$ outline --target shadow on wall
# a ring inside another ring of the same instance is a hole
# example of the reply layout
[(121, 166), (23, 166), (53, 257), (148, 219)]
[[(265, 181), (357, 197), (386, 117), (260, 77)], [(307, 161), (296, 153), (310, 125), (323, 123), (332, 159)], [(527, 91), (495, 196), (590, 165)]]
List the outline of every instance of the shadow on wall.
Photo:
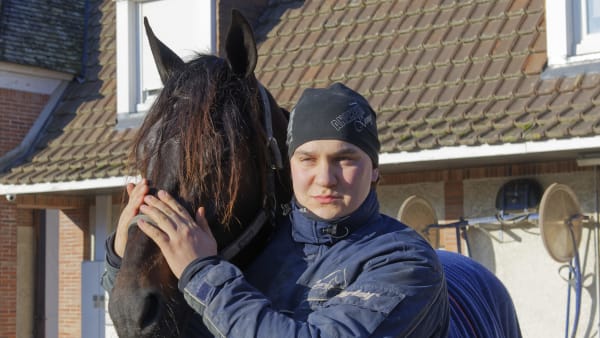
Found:
[(485, 231), (479, 228), (473, 227), (469, 227), (466, 234), (468, 239), (469, 251), (469, 256), (483, 265), (494, 274), (496, 273), (496, 263), (492, 240), (491, 236)]

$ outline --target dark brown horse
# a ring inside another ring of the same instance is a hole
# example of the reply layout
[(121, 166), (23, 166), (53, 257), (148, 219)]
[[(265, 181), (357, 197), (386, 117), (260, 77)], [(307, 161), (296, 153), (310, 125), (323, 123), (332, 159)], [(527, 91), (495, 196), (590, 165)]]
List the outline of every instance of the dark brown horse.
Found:
[[(199, 206), (206, 206), (206, 216), (217, 242), (221, 254), (240, 266), (246, 264), (262, 247), (272, 227), (269, 221), (280, 211), (280, 203), (287, 203), (291, 197), (291, 187), (285, 142), (288, 112), (278, 107), (271, 96), (256, 79), (254, 74), (257, 58), (256, 44), (249, 23), (235, 10), (226, 42), (226, 58), (209, 55), (201, 55), (186, 64), (155, 36), (146, 21), (146, 29), (152, 50), (164, 87), (148, 114), (137, 135), (132, 156), (134, 168), (149, 180), (153, 191), (160, 189), (170, 192), (193, 215)], [(132, 223), (120, 271), (117, 275), (109, 303), (109, 311), (119, 337), (169, 337), (202, 336), (195, 326), (203, 321), (187, 305), (177, 286), (177, 281), (157, 246)]]

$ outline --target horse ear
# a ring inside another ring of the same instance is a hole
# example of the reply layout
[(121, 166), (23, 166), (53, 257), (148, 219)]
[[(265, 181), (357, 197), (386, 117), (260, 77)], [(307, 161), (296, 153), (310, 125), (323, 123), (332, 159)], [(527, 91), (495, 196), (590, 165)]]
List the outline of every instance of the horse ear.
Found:
[(239, 76), (245, 78), (253, 74), (257, 61), (257, 52), (256, 43), (254, 38), (254, 34), (250, 25), (243, 15), (237, 10), (233, 8), (231, 24), (227, 35), (225, 47), (226, 54), (226, 58), (232, 70)]
[(162, 83), (165, 84), (174, 71), (182, 67), (184, 64), (183, 60), (178, 56), (155, 36), (146, 17), (144, 17), (144, 25), (156, 66), (158, 70)]

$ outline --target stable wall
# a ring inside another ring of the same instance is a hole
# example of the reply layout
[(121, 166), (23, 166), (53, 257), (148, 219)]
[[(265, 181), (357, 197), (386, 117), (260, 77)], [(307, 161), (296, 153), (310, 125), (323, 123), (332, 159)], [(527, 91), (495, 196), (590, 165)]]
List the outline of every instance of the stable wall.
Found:
[[(596, 211), (594, 173), (591, 168), (583, 169), (568, 163), (555, 162), (548, 164), (496, 167), (481, 169), (462, 169), (454, 171), (427, 172), (407, 174), (384, 175), (383, 184), (377, 188), (382, 212), (396, 218), (400, 208), (405, 199), (414, 194), (421, 196), (430, 202), (441, 224), (453, 222), (462, 216), (466, 219), (489, 217), (496, 214), (495, 201), (497, 193), (504, 183), (516, 178), (535, 178), (545, 189), (554, 182), (565, 184), (574, 190), (580, 202), (583, 212), (595, 219)], [(516, 307), (524, 337), (564, 337), (566, 321), (567, 283), (563, 278), (568, 275), (567, 270), (558, 271), (564, 264), (555, 262), (546, 252), (536, 224), (527, 223), (502, 228), (497, 224), (481, 225), (469, 228), (468, 235), (472, 257), (487, 267), (501, 279), (511, 294)], [(598, 336), (598, 305), (596, 299), (595, 242), (592, 225), (584, 228), (579, 249), (582, 267), (583, 282), (582, 303), (577, 337)], [(440, 245), (446, 250), (457, 251), (453, 246), (454, 229), (447, 229)], [(570, 318), (574, 317), (575, 296), (572, 292)], [(449, 212), (449, 208), (459, 207), (462, 212), (459, 216)], [(463, 254), (467, 254), (466, 242), (462, 241)], [(511, 170), (515, 176), (501, 175)], [(449, 199), (455, 199), (450, 204)]]

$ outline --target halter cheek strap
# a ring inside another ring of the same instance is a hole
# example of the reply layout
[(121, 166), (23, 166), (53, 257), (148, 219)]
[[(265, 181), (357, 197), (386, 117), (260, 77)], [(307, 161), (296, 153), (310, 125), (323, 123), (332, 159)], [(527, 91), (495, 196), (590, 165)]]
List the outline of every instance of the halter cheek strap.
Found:
[(267, 136), (267, 147), (269, 150), (267, 157), (270, 161), (267, 176), (267, 190), (265, 198), (263, 202), (263, 206), (258, 212), (251, 224), (247, 227), (240, 236), (220, 252), (221, 256), (228, 260), (235, 256), (252, 241), (269, 219), (274, 222), (277, 203), (275, 192), (275, 171), (279, 170), (283, 168), (282, 156), (277, 141), (273, 135), (272, 116), (269, 98), (265, 88), (258, 82), (257, 82), (263, 106), (264, 114), (264, 125)]

